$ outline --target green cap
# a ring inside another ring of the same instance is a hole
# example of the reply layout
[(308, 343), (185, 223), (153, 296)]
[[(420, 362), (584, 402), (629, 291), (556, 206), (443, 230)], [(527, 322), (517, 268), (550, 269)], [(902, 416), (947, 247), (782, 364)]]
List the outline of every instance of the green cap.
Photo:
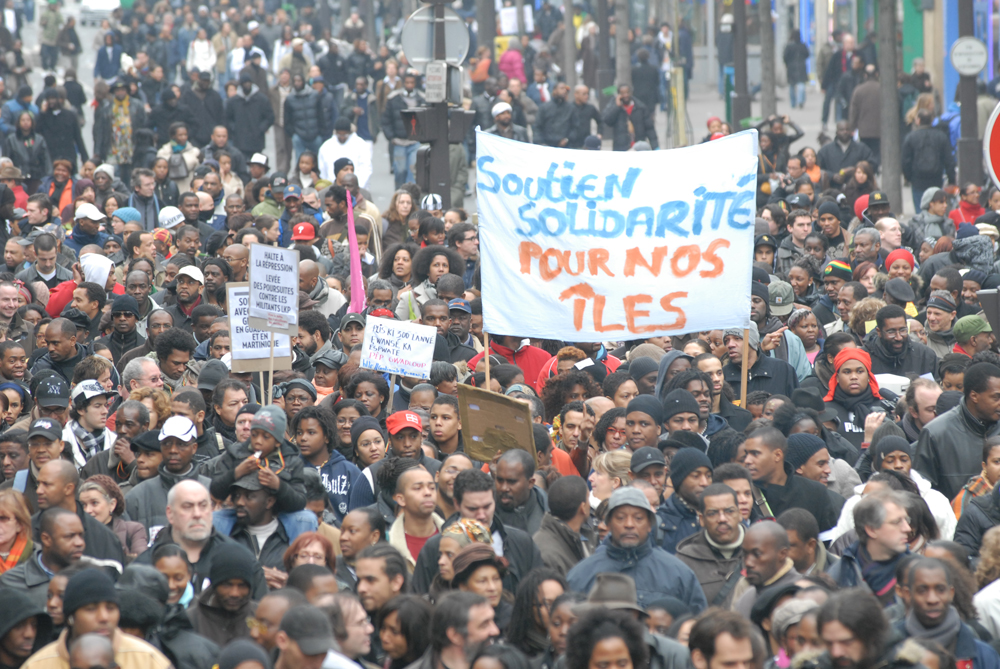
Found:
[(958, 343), (968, 342), (975, 335), (985, 332), (992, 332), (992, 328), (985, 318), (978, 315), (967, 315), (957, 320), (953, 326), (953, 334)]

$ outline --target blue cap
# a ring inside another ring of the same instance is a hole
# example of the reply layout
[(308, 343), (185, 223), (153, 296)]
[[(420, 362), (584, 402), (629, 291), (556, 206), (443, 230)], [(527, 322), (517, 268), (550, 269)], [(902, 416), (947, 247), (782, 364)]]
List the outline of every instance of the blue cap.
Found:
[(301, 188), (296, 185), (289, 185), (285, 187), (283, 194), (283, 198), (294, 197), (297, 199), (301, 199)]
[(459, 310), (471, 314), (471, 307), (470, 302), (462, 298), (456, 298), (451, 300), (448, 304), (449, 310)]

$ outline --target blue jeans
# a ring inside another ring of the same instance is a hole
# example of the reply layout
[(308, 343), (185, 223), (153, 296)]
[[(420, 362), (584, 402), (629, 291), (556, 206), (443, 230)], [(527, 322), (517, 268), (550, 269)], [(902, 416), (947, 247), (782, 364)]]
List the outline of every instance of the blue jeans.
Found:
[(292, 136), (292, 142), (294, 154), (293, 162), (296, 166), (300, 155), (307, 150), (311, 151), (315, 154), (318, 154), (319, 149), (323, 142), (323, 138), (319, 136), (310, 141), (303, 140), (298, 134)]
[(798, 108), (804, 107), (806, 90), (806, 82), (801, 82), (797, 83), (789, 83), (790, 99), (790, 103), (793, 108), (800, 107)]
[(419, 147), (419, 143), (414, 143), (406, 146), (398, 145), (392, 145), (393, 166), (393, 170), (395, 181), (395, 188), (400, 188), (404, 183), (413, 182), (415, 181), (414, 167)]

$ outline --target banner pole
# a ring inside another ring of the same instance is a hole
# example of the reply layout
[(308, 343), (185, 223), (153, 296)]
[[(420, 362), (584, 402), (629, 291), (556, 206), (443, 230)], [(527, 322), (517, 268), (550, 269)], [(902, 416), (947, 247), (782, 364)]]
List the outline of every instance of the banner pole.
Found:
[(392, 411), (394, 390), (398, 378), (396, 374), (391, 374), (390, 378), (389, 389), (389, 396), (387, 404), (390, 412)]
[(744, 342), (742, 354), (741, 377), (741, 390), (740, 392), (741, 400), (740, 407), (746, 409), (746, 403), (748, 376), (749, 338), (749, 329), (743, 328), (743, 340)]
[(274, 382), (273, 378), (274, 372), (274, 351), (275, 333), (271, 330), (270, 335), (269, 371), (268, 379), (269, 381), (269, 385), (267, 391), (267, 404), (272, 404), (273, 400), (273, 392)]
[(491, 385), (490, 374), (490, 351), (489, 334), (484, 331), (484, 359), (486, 364), (485, 367), (485, 389), (489, 390)]

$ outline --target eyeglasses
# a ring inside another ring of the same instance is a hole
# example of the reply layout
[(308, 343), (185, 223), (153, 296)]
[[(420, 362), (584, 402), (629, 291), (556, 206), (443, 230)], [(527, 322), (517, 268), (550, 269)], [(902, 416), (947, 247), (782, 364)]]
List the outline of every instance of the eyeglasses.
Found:
[(135, 315), (134, 313), (130, 312), (114, 312), (112, 315), (113, 318), (126, 317), (130, 316), (134, 317)]
[(886, 336), (892, 338), (903, 337), (908, 336), (909, 333), (908, 328), (898, 328), (894, 329), (890, 329), (881, 331)]
[(336, 424), (339, 426), (345, 426), (353, 424), (354, 418), (337, 418)]
[(263, 633), (269, 632), (275, 624), (252, 617), (248, 617), (246, 620), (247, 627), (252, 631), (256, 630), (257, 631)]
[(607, 430), (607, 435), (617, 437), (624, 437), (627, 433), (625, 429), (617, 429), (613, 427), (609, 427)]
[(143, 381), (151, 383), (155, 383), (163, 380), (164, 377), (160, 374), (161, 375), (157, 375), (146, 377), (142, 377)]
[(324, 554), (310, 553), (299, 553), (294, 556), (293, 561), (299, 561), (312, 564), (324, 564), (326, 560), (326, 556)]

